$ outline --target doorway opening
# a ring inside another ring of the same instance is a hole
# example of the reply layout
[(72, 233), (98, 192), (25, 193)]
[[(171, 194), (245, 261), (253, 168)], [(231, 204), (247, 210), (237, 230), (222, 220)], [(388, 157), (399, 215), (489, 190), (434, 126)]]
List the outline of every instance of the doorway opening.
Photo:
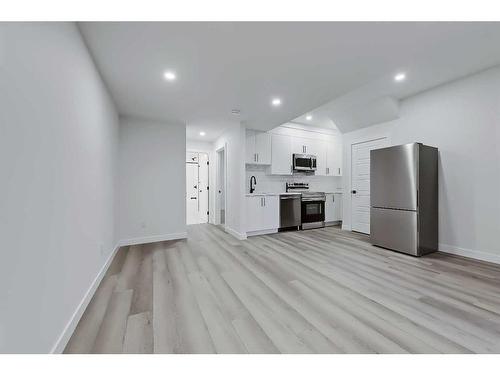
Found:
[(187, 225), (196, 224), (207, 223), (209, 216), (209, 157), (207, 153), (201, 152), (188, 152), (186, 154), (186, 219)]
[(216, 178), (216, 200), (215, 223), (224, 227), (226, 222), (226, 209), (227, 205), (226, 198), (227, 167), (226, 160), (226, 145), (223, 147), (216, 150), (217, 165)]

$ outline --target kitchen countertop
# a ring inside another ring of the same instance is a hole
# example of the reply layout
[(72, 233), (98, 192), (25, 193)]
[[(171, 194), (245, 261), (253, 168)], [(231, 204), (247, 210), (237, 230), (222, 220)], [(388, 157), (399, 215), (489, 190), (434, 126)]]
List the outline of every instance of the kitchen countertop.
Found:
[(273, 196), (286, 195), (284, 194), (291, 195), (299, 195), (302, 193), (296, 192), (287, 192), (289, 193), (284, 192), (280, 193), (264, 192), (265, 193), (260, 192), (258, 193), (247, 193), (246, 195), (247, 197), (256, 196)]
[[(257, 196), (270, 196), (289, 195), (299, 195), (302, 193), (298, 192), (283, 192), (279, 193), (275, 192), (257, 192), (255, 193), (246, 193), (247, 198), (248, 197)], [(325, 194), (341, 194), (344, 192), (341, 190), (337, 191), (325, 192)]]

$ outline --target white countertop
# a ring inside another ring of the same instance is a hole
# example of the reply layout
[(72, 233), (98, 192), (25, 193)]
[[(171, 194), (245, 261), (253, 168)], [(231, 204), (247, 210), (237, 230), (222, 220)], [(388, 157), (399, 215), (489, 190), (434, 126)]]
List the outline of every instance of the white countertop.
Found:
[[(247, 193), (246, 195), (247, 197), (258, 196), (277, 196), (286, 194), (289, 195), (299, 195), (302, 193), (298, 192), (280, 192), (282, 193), (274, 192), (257, 192), (253, 193)], [(326, 192), (324, 193), (326, 194), (341, 194), (343, 193), (342, 190), (338, 190), (340, 191)]]
[(246, 195), (247, 197), (258, 196), (275, 196), (287, 194), (288, 195), (297, 194), (295, 195), (299, 195), (302, 193), (296, 192), (290, 192), (288, 193), (284, 192), (280, 193), (272, 192), (258, 192), (254, 193), (247, 193)]

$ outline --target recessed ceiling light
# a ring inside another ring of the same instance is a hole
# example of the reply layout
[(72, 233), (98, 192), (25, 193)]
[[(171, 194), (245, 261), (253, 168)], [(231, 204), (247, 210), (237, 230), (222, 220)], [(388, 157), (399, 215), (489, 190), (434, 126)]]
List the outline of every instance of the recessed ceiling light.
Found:
[(170, 71), (166, 71), (164, 74), (164, 78), (169, 81), (174, 81), (176, 78), (176, 74), (174, 72)]
[(406, 74), (404, 73), (399, 73), (394, 76), (394, 80), (398, 82), (405, 80), (406, 76)]
[(281, 99), (279, 98), (273, 98), (271, 103), (272, 103), (273, 106), (277, 106), (281, 105)]
[(312, 120), (312, 115), (307, 115), (306, 118), (307, 122), (308, 121)]
[(207, 134), (203, 131), (202, 131), (198, 134), (201, 136), (205, 136)]

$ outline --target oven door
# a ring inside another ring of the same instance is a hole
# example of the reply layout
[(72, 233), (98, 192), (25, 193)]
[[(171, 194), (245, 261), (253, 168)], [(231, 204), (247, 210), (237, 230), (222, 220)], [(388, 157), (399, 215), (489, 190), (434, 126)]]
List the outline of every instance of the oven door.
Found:
[(325, 202), (322, 200), (312, 200), (310, 201), (306, 200), (302, 200), (301, 207), (301, 211), (302, 223), (311, 223), (324, 222), (325, 218), (325, 211), (324, 213), (325, 206)]
[(294, 154), (293, 157), (293, 168), (294, 170), (311, 171), (312, 169), (312, 159), (309, 157), (305, 155), (299, 154)]

